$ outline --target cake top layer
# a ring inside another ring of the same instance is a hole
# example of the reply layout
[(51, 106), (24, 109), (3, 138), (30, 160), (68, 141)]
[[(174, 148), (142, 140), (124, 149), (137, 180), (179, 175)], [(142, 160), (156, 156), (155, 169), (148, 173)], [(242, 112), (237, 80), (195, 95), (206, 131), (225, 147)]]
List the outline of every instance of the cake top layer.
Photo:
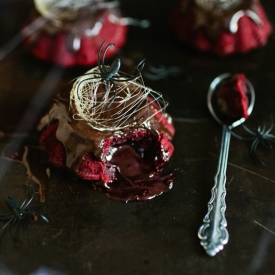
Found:
[[(91, 128), (101, 131), (115, 131), (136, 125), (145, 125), (149, 123), (152, 116), (163, 112), (167, 104), (163, 99), (162, 95), (144, 86), (140, 73), (135, 79), (127, 81), (124, 76), (121, 77), (119, 73), (115, 73), (116, 79), (114, 80), (106, 81), (100, 71), (98, 66), (76, 80), (70, 94), (70, 105), (72, 117), (77, 120), (85, 120)], [(111, 69), (108, 66), (107, 70)]]

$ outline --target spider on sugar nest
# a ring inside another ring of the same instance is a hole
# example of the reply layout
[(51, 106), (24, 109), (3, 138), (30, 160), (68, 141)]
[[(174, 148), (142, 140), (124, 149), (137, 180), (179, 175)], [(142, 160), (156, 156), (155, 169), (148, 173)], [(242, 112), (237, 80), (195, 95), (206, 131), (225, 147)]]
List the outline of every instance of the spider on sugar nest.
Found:
[(41, 217), (44, 221), (48, 223), (49, 221), (45, 216), (31, 210), (32, 206), (30, 206), (30, 204), (35, 196), (35, 192), (34, 188), (32, 184), (30, 184), (32, 193), (32, 195), (29, 194), (29, 190), (28, 185), (24, 184), (20, 186), (24, 189), (25, 193), (25, 197), (24, 200), (20, 206), (19, 205), (17, 201), (12, 197), (10, 196), (6, 196), (6, 203), (9, 209), (10, 209), (10, 213), (2, 214), (0, 214), (0, 220), (7, 220), (6, 224), (0, 229), (0, 232), (4, 230), (10, 223), (14, 224), (17, 220), (19, 222), (23, 217), (26, 214), (28, 214)]
[(250, 149), (250, 153), (253, 159), (263, 165), (265, 165), (265, 163), (257, 156), (256, 152), (258, 145), (262, 145), (262, 147), (263, 147), (270, 150), (273, 148), (273, 144), (275, 144), (275, 136), (269, 133), (273, 130), (274, 124), (273, 119), (271, 116), (271, 123), (270, 127), (266, 130), (266, 124), (264, 121), (262, 126), (258, 126), (256, 132), (253, 131), (244, 125), (243, 126), (246, 132), (250, 134), (252, 136), (250, 137), (244, 137), (240, 136), (235, 133), (232, 132), (233, 136), (234, 136), (241, 140), (251, 141), (252, 139), (252, 143)]
[(167, 105), (161, 94), (145, 86), (141, 73), (144, 66), (144, 59), (128, 73), (119, 71), (120, 65), (120, 59), (115, 60), (110, 67), (105, 65), (105, 56), (108, 49), (115, 44), (110, 44), (106, 47), (102, 55), (102, 61), (99, 61), (104, 43), (102, 43), (98, 55), (98, 65), (90, 70), (80, 77), (76, 78), (70, 93), (70, 107), (72, 111), (73, 119), (78, 120), (85, 120), (90, 127), (100, 131), (116, 131), (128, 127), (133, 123), (144, 124), (148, 122), (153, 117), (158, 115), (156, 114), (164, 111)]
[(105, 92), (102, 97), (101, 100), (93, 105), (92, 108), (103, 102), (106, 97), (110, 91), (113, 86), (114, 93), (109, 103), (107, 109), (111, 106), (115, 99), (117, 94), (117, 87), (115, 82), (127, 82), (135, 79), (140, 76), (140, 74), (145, 64), (145, 58), (137, 65), (133, 69), (133, 70), (128, 73), (126, 73), (119, 71), (121, 64), (119, 57), (109, 66), (105, 66), (105, 59), (106, 53), (110, 47), (114, 46), (116, 45), (112, 43), (108, 44), (103, 52), (102, 59), (100, 59), (103, 46), (105, 41), (101, 45), (98, 54), (98, 71), (90, 72), (84, 74), (80, 77), (87, 76), (91, 76), (80, 81), (77, 85), (77, 90), (81, 89), (83, 83), (92, 80), (98, 80), (105, 84)]

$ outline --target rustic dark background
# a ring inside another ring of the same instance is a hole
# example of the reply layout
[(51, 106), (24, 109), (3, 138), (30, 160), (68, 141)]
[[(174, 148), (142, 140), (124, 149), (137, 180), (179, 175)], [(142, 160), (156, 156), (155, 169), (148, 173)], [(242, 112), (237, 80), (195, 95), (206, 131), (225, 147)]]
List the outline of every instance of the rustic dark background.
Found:
[[(18, 224), (0, 234), (0, 274), (88, 274), (99, 275), (103, 274), (164, 275), (189, 274), (249, 275), (254, 274), (268, 275), (275, 274), (275, 150), (259, 149), (258, 153), (267, 166), (257, 165), (249, 156), (249, 144), (232, 137), (230, 147), (227, 175), (227, 209), (226, 214), (230, 239), (223, 251), (213, 258), (206, 255), (197, 236), (198, 229), (206, 212), (217, 164), (222, 128), (211, 118), (206, 106), (206, 96), (209, 84), (219, 74), (227, 72), (244, 72), (251, 81), (256, 91), (256, 102), (254, 111), (246, 125), (254, 130), (265, 121), (268, 128), (275, 113), (275, 36), (271, 36), (267, 46), (247, 54), (222, 58), (201, 53), (183, 46), (175, 38), (166, 23), (174, 1), (122, 0), (121, 9), (124, 16), (151, 20), (152, 24), (149, 29), (129, 28), (128, 41), (120, 52), (122, 61), (128, 58), (146, 58), (148, 64), (181, 67), (181, 73), (158, 81), (144, 80), (147, 85), (163, 93), (166, 100), (170, 103), (168, 110), (174, 118), (176, 130), (174, 142), (175, 153), (167, 169), (178, 167), (184, 169), (184, 173), (175, 183), (171, 191), (146, 202), (126, 204), (108, 200), (102, 191), (93, 191), (87, 182), (70, 180), (64, 173), (54, 169), (47, 186), (45, 203), (40, 204), (36, 195), (33, 203), (37, 211), (48, 217), (50, 225), (40, 220), (36, 222), (27, 217)], [(73, 78), (85, 72), (84, 68), (64, 69), (36, 60), (20, 44), (0, 62), (0, 151), (12, 144), (36, 143), (38, 137), (34, 130), (36, 123), (45, 110), (52, 97)], [(19, 32), (33, 6), (32, 1), (0, 0), (0, 45), (4, 45)], [(0, 213), (8, 212), (5, 203), (5, 196), (10, 195), (19, 200), (23, 199), (22, 183), (27, 183), (25, 167), (17, 163), (12, 163), (2, 158), (0, 162)], [(273, 0), (264, 0), (263, 4), (271, 21), (275, 23), (275, 8)], [(243, 129), (237, 129), (238, 134), (244, 134)]]

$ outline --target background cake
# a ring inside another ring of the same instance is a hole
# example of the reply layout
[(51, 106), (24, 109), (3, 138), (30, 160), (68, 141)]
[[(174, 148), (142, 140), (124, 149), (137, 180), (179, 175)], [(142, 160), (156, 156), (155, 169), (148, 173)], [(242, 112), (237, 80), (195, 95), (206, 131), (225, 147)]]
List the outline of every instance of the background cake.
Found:
[(25, 39), (24, 44), (36, 57), (45, 61), (54, 63), (64, 67), (81, 66), (88, 66), (96, 63), (97, 59), (97, 54), (102, 41), (112, 42), (116, 44), (116, 48), (113, 48), (107, 53), (106, 58), (115, 54), (126, 41), (127, 25), (121, 20), (121, 16), (117, 6), (119, 2), (107, 2), (103, 0), (96, 0), (74, 1), (67, 0), (63, 1), (39, 0), (35, 0), (36, 9), (31, 14), (26, 24), (27, 25), (42, 16), (46, 21), (44, 25), (38, 29)]
[(214, 53), (220, 55), (227, 55), (235, 53), (245, 53), (263, 46), (267, 43), (268, 38), (271, 33), (272, 28), (267, 18), (263, 8), (258, 0), (231, 0), (227, 1), (215, 0), (211, 1), (199, 0), (184, 0), (178, 2), (174, 7), (171, 15), (170, 24), (172, 29), (177, 37), (185, 44), (199, 49), (200, 51)]

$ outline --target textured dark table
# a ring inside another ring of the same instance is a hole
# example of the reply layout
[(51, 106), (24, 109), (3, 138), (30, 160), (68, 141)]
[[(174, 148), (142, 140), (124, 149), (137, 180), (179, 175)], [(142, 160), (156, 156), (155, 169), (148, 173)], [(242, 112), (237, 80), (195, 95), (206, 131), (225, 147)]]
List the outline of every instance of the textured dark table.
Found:
[[(206, 212), (217, 164), (221, 137), (221, 127), (211, 118), (206, 106), (206, 96), (208, 87), (213, 78), (224, 72), (244, 72), (254, 85), (256, 92), (256, 104), (252, 116), (246, 124), (252, 129), (261, 124), (263, 117), (269, 127), (271, 115), (275, 120), (275, 38), (273, 34), (266, 47), (243, 56), (234, 56), (223, 58), (202, 54), (184, 47), (175, 39), (167, 26), (168, 13), (172, 5), (169, 1), (133, 1), (123, 0), (121, 7), (126, 16), (152, 19), (152, 28), (145, 30), (130, 27), (127, 42), (120, 53), (123, 61), (129, 58), (147, 58), (147, 64), (182, 67), (182, 73), (157, 81), (144, 80), (147, 85), (163, 93), (169, 104), (168, 110), (175, 119), (176, 135), (174, 140), (175, 152), (168, 169), (179, 167), (184, 169), (184, 174), (176, 181), (172, 190), (150, 201), (139, 203), (124, 203), (108, 200), (103, 192), (95, 191), (85, 182), (71, 180), (63, 173), (54, 169), (46, 191), (46, 202), (36, 207), (37, 211), (47, 216), (51, 224), (46, 224), (39, 219), (36, 223), (29, 217), (0, 235), (0, 274), (122, 274), (163, 275), (186, 274), (261, 274), (268, 275), (275, 274), (275, 172), (274, 165), (275, 149), (268, 151), (259, 148), (258, 153), (267, 166), (261, 166), (254, 163), (249, 154), (249, 144), (232, 137), (230, 147), (227, 177), (226, 215), (230, 237), (229, 242), (219, 254), (212, 258), (206, 255), (197, 236), (198, 229)], [(87, 70), (82, 68), (63, 70), (35, 59), (20, 45), (0, 62), (0, 129), (3, 133), (0, 139), (0, 151), (14, 143), (22, 144), (37, 141), (37, 134), (32, 130), (54, 94), (73, 78)], [(0, 44), (4, 46), (19, 30), (32, 7), (31, 1), (13, 1), (0, 2)], [(0, 213), (6, 212), (5, 197), (8, 193), (19, 200), (24, 197), (20, 185), (27, 182), (25, 167), (0, 158)], [(273, 0), (262, 1), (271, 21), (275, 23), (275, 8)], [(40, 204), (36, 195), (33, 204)], [(241, 128), (237, 132), (243, 134)]]

